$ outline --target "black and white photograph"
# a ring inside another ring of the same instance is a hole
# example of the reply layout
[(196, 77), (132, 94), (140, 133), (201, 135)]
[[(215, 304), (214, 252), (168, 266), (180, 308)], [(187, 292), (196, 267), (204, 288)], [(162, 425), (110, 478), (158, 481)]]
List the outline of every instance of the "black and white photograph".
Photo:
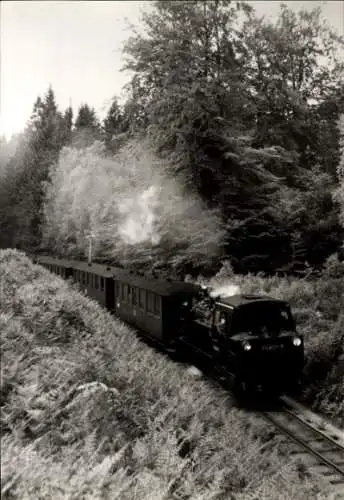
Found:
[(8, 0), (0, 2), (0, 206), (1, 500), (344, 500), (344, 1), (122, 0)]

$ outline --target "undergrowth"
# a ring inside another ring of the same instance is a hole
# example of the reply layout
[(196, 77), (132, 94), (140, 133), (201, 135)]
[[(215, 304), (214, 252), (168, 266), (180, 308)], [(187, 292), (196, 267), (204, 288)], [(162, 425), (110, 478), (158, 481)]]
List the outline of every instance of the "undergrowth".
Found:
[(268, 425), (234, 407), (229, 395), (222, 388), (211, 386), (206, 380), (193, 377), (184, 365), (176, 363), (140, 342), (132, 330), (60, 278), (35, 265), (21, 253), (11, 250), (0, 251), (0, 293), (1, 367), (1, 441), (2, 449), (1, 472), (2, 498), (110, 499), (188, 499), (192, 500), (229, 499), (326, 499), (326, 486), (320, 479), (305, 472), (298, 462), (286, 456), (282, 439), (275, 436)]

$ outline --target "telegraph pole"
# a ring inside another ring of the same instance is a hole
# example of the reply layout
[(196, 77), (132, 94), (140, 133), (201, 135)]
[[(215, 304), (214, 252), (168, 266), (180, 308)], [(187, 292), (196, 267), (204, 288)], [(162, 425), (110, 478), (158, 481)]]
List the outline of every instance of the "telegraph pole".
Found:
[(95, 237), (93, 233), (92, 233), (87, 237), (89, 242), (88, 251), (88, 265), (91, 266), (92, 264), (92, 259), (93, 245), (93, 241), (94, 237)]

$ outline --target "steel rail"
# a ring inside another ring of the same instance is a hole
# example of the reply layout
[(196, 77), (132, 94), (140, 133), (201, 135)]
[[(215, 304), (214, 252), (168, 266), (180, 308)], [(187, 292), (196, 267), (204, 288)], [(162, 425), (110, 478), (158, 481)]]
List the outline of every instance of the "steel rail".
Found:
[[(332, 460), (326, 457), (319, 451), (310, 446), (305, 440), (299, 437), (297, 431), (293, 431), (283, 424), (268, 411), (263, 411), (262, 413), (263, 417), (291, 439), (298, 444), (310, 454), (314, 456), (323, 464), (324, 464), (334, 472), (342, 477), (344, 483), (344, 447), (318, 429), (295, 414), (287, 408), (281, 408), (281, 415), (286, 414), (290, 415), (294, 419), (295, 419), (319, 438), (320, 437), (323, 442), (330, 443), (334, 452), (338, 451), (343, 453), (343, 467), (341, 466), (342, 460), (339, 465)], [(331, 450), (325, 450), (328, 451), (333, 451)]]

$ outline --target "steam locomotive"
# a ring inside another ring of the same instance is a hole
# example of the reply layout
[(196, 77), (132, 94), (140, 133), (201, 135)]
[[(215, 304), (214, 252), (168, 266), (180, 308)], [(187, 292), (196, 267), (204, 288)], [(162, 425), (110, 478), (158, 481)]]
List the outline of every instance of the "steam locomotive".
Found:
[(235, 295), (224, 298), (212, 298), (205, 289), (190, 283), (159, 279), (152, 276), (136, 274), (120, 268), (85, 262), (55, 259), (47, 256), (36, 257), (35, 262), (66, 279), (71, 279), (79, 284), (84, 293), (96, 300), (123, 320), (137, 329), (144, 336), (157, 343), (173, 356), (188, 352), (192, 352), (206, 359), (237, 388), (246, 394), (258, 391), (280, 393), (293, 392), (300, 387), (304, 362), (304, 345), (302, 335), (298, 334), (290, 308), (287, 302), (266, 296), (254, 295)]

